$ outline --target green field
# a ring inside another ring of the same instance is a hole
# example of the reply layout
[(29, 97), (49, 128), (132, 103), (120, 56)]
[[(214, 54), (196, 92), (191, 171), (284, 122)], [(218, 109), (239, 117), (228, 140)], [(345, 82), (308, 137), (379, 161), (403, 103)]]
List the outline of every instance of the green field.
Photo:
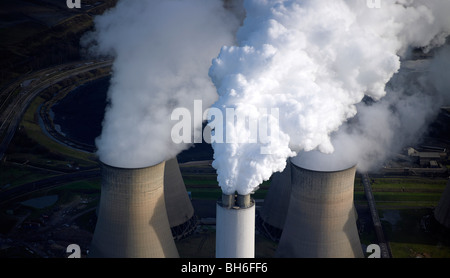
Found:
[[(373, 189), (373, 193), (385, 236), (389, 243), (393, 258), (412, 258), (417, 257), (450, 258), (450, 231), (435, 221), (433, 211), (439, 202), (448, 180), (444, 178), (406, 177), (384, 177), (382, 178), (374, 178)], [(364, 203), (365, 197), (363, 191), (355, 191), (355, 203), (360, 204)], [(372, 235), (373, 240), (377, 238)], [(359, 184), (355, 188), (359, 188)]]
[(375, 181), (372, 185), (372, 191), (391, 190), (409, 190), (432, 191), (442, 191), (445, 186), (447, 182), (447, 179), (441, 178), (435, 178), (413, 177), (395, 177), (391, 178), (378, 178), (374, 179)]
[(12, 188), (16, 186), (20, 185), (50, 177), (56, 175), (56, 174), (49, 171), (42, 170), (36, 169), (32, 169), (24, 165), (9, 163), (5, 163), (0, 166), (0, 190), (4, 189), (4, 190)]
[(450, 258), (450, 232), (434, 220), (432, 209), (422, 208), (415, 209), (387, 210), (379, 210), (380, 220), (381, 218), (385, 236), (389, 242), (393, 257), (398, 258), (431, 257), (432, 258)]
[[(372, 188), (373, 194), (378, 208), (394, 208), (398, 209), (416, 207), (435, 207), (438, 203), (445, 188), (448, 180), (444, 178), (406, 177), (391, 177), (375, 178), (373, 179)], [(355, 193), (354, 198), (356, 203), (362, 203), (366, 202), (363, 186), (359, 182), (355, 182)]]

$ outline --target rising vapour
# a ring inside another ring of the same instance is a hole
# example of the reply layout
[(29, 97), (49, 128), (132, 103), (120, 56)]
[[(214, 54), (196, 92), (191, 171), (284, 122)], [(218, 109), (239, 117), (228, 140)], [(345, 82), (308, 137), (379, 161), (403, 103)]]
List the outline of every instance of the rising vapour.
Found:
[[(214, 159), (213, 166), (217, 169), (219, 184), (227, 195), (236, 191), (241, 194), (248, 194), (275, 172), (284, 170), (287, 158), (300, 154), (295, 161), (313, 161), (313, 154), (324, 156), (326, 162), (330, 154), (341, 154), (349, 165), (359, 163), (365, 168), (370, 167), (372, 156), (379, 160), (397, 137), (396, 128), (401, 127), (410, 111), (409, 106), (421, 105), (419, 110), (428, 104), (420, 100), (427, 99), (427, 94), (408, 91), (409, 89), (422, 90), (428, 81), (412, 86), (403, 86), (410, 79), (399, 74), (403, 60), (411, 54), (412, 49), (418, 47), (428, 51), (443, 44), (450, 31), (450, 21), (445, 11), (450, 11), (450, 1), (384, 0), (378, 8), (367, 4), (371, 1), (349, 0), (331, 0), (327, 1), (307, 0), (245, 0), (246, 20), (237, 33), (237, 46), (223, 46), (219, 55), (214, 61), (209, 73), (219, 94), (219, 100), (212, 106), (225, 112), (228, 107), (245, 114), (249, 122), (263, 115), (257, 113), (259, 107), (279, 108), (279, 134), (268, 143), (257, 142), (213, 143)], [(223, 129), (237, 137), (246, 136), (245, 125), (237, 125), (232, 121), (226, 121)], [(261, 145), (272, 150), (269, 154), (260, 154)], [(350, 121), (357, 115), (357, 123), (350, 126)], [(371, 105), (362, 102), (365, 98), (370, 100)], [(348, 150), (354, 150), (353, 155), (347, 155)], [(301, 158), (306, 154), (311, 156), (307, 159)], [(372, 140), (380, 140), (374, 146)]]
[(350, 121), (346, 123), (331, 138), (336, 151), (332, 154), (328, 155), (317, 152), (303, 152), (293, 159), (296, 163), (308, 168), (318, 170), (339, 170), (357, 164), (359, 171), (368, 171), (382, 167), (385, 161), (396, 153), (400, 153), (404, 147), (418, 143), (427, 131), (428, 126), (438, 114), (441, 107), (450, 104), (450, 82), (448, 78), (450, 74), (450, 46), (446, 46), (437, 50), (432, 59), (421, 59), (404, 61), (400, 70), (389, 82), (386, 89), (387, 95), (378, 102), (362, 102), (357, 105), (358, 114)]
[[(208, 75), (208, 69), (211, 65), (211, 60), (216, 57), (222, 45), (233, 44), (239, 23), (238, 19), (224, 8), (224, 2), (220, 0), (150, 0), (128, 1), (121, 0), (114, 8), (95, 18), (95, 30), (84, 37), (82, 43), (93, 55), (108, 55), (114, 58), (111, 82), (108, 94), (108, 105), (103, 124), (102, 132), (96, 143), (101, 161), (112, 166), (128, 168), (147, 167), (174, 157), (181, 151), (190, 146), (186, 144), (175, 144), (171, 138), (171, 129), (174, 123), (171, 119), (171, 112), (178, 107), (189, 108), (192, 112), (194, 100), (202, 100), (205, 108), (218, 99), (215, 89)], [(202, 129), (193, 123), (195, 129)]]

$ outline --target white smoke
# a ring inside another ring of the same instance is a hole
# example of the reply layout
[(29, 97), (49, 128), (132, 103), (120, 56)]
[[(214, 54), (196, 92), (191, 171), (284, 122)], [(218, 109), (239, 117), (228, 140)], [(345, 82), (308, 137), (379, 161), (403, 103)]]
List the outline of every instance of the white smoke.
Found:
[(366, 171), (379, 169), (393, 154), (402, 152), (403, 147), (414, 145), (419, 142), (427, 131), (428, 126), (437, 116), (441, 107), (450, 104), (450, 45), (446, 45), (437, 50), (433, 58), (404, 61), (400, 70), (389, 82), (386, 89), (387, 95), (378, 102), (359, 103), (357, 107), (358, 113), (351, 121), (346, 123), (336, 133), (331, 136), (335, 152), (331, 154), (324, 154), (316, 151), (308, 152), (302, 152), (296, 157), (292, 159), (296, 164), (309, 169), (318, 170), (341, 170), (357, 164), (359, 170)]
[[(219, 99), (213, 106), (224, 111), (230, 107), (247, 114), (248, 121), (261, 116), (254, 112), (260, 107), (278, 108), (280, 112), (280, 135), (272, 140), (273, 154), (261, 154), (257, 143), (213, 143), (215, 161), (212, 165), (217, 169), (219, 184), (225, 193), (230, 194), (236, 191), (241, 194), (248, 194), (275, 172), (284, 170), (286, 159), (300, 154), (295, 161), (315, 161), (323, 167), (334, 168), (343, 165), (351, 166), (357, 163), (364, 169), (373, 165), (372, 160), (379, 161), (398, 138), (398, 130), (404, 131), (402, 141), (413, 138), (431, 115), (432, 108), (436, 108), (436, 92), (423, 93), (431, 80), (424, 75), (413, 85), (404, 86), (411, 78), (400, 73), (401, 61), (407, 57), (416, 46), (428, 51), (443, 44), (450, 31), (450, 18), (446, 12), (450, 11), (450, 1), (384, 0), (379, 8), (370, 8), (367, 1), (353, 0), (246, 0), (244, 3), (247, 17), (237, 36), (238, 46), (223, 47), (210, 70), (210, 75), (218, 91)], [(239, 136), (245, 136), (238, 125), (227, 122), (225, 130)], [(409, 114), (413, 109), (426, 111), (411, 119)], [(409, 118), (416, 127), (410, 130), (405, 124)], [(362, 102), (364, 96), (375, 101), (370, 105)], [(318, 160), (322, 155), (330, 165), (325, 165)], [(329, 157), (338, 157), (340, 161), (333, 161)], [(358, 115), (354, 122), (347, 122)]]
[[(112, 78), (108, 94), (109, 105), (106, 112), (101, 135), (96, 141), (100, 160), (112, 166), (128, 168), (146, 167), (174, 157), (181, 151), (190, 146), (186, 144), (174, 144), (171, 138), (171, 129), (174, 123), (170, 117), (173, 110), (178, 107), (193, 109), (193, 100), (202, 100), (204, 106), (208, 106), (218, 99), (215, 89), (208, 75), (208, 69), (211, 65), (211, 61), (218, 53), (222, 45), (235, 43), (235, 32), (239, 25), (238, 19), (224, 8), (222, 0), (153, 0), (125, 1), (121, 0), (114, 8), (95, 18), (95, 30), (84, 37), (82, 43), (86, 47), (95, 55), (112, 55), (114, 59)], [(202, 126), (194, 126), (196, 130)]]

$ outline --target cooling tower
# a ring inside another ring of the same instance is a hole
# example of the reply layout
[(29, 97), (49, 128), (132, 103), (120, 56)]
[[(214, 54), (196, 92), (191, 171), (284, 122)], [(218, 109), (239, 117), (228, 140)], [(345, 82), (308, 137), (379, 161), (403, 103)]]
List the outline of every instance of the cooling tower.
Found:
[(276, 254), (276, 257), (305, 258), (345, 258), (364, 257), (356, 225), (356, 216), (353, 201), (356, 167), (340, 171), (328, 172), (313, 171), (302, 168), (292, 163), (291, 170), (292, 191), (285, 223)]
[(291, 163), (288, 159), (286, 167), (283, 172), (278, 172), (273, 174), (268, 192), (264, 200), (263, 206), (258, 215), (258, 224), (259, 230), (274, 241), (278, 241), (281, 235), (284, 225), (288, 209), (291, 190)]
[(170, 229), (165, 203), (163, 180), (164, 176), (165, 162), (150, 167), (137, 169), (123, 169), (101, 164), (102, 174), (101, 196), (97, 222), (90, 250), (89, 257), (130, 258), (154, 258), (179, 257)]
[(437, 206), (434, 211), (434, 215), (437, 221), (443, 225), (448, 228), (450, 228), (450, 178), (449, 180), (442, 196)]
[(223, 194), (221, 200), (217, 202), (216, 225), (216, 258), (254, 258), (255, 242), (255, 202), (250, 197), (250, 195), (237, 195), (237, 198), (233, 195), (227, 195)]
[(164, 192), (167, 212), (170, 226), (174, 239), (182, 238), (193, 231), (196, 226), (196, 220), (194, 216), (194, 210), (185, 186), (176, 157), (167, 161), (165, 165), (164, 182)]

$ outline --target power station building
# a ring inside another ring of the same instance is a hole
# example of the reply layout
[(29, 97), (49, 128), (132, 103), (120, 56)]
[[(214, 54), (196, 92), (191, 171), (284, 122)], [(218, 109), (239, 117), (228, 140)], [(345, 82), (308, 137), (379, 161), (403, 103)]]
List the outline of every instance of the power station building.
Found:
[(292, 162), (290, 167), (292, 188), (291, 188), (289, 204), (282, 233), (276, 253), (276, 257), (307, 258), (347, 258), (364, 257), (356, 224), (356, 214), (353, 202), (356, 167), (338, 171), (315, 171), (302, 168)]
[(122, 258), (175, 258), (179, 256), (170, 228), (164, 193), (164, 184), (165, 162), (150, 167), (135, 169), (128, 169), (113, 167), (105, 164), (101, 164), (102, 177), (101, 196), (96, 227), (94, 233), (89, 254), (89, 257)]
[(447, 228), (450, 228), (450, 178), (443, 193), (437, 207), (435, 208), (434, 213), (435, 218), (439, 223), (443, 225)]
[[(194, 211), (183, 182), (177, 160), (173, 159), (147, 168), (127, 169), (101, 164), (102, 174), (101, 196), (97, 223), (91, 245), (89, 257), (128, 258), (178, 258), (179, 254), (174, 241), (173, 227), (188, 227), (193, 220)], [(313, 171), (297, 166), (294, 162), (289, 162), (285, 171), (274, 178), (274, 185), (270, 190), (260, 216), (266, 223), (282, 231), (275, 257), (311, 257), (315, 258), (342, 257), (363, 257), (363, 254), (356, 225), (356, 215), (353, 202), (355, 167), (340, 171)], [(216, 205), (216, 258), (254, 258), (255, 250), (255, 201), (248, 195), (223, 195)]]

